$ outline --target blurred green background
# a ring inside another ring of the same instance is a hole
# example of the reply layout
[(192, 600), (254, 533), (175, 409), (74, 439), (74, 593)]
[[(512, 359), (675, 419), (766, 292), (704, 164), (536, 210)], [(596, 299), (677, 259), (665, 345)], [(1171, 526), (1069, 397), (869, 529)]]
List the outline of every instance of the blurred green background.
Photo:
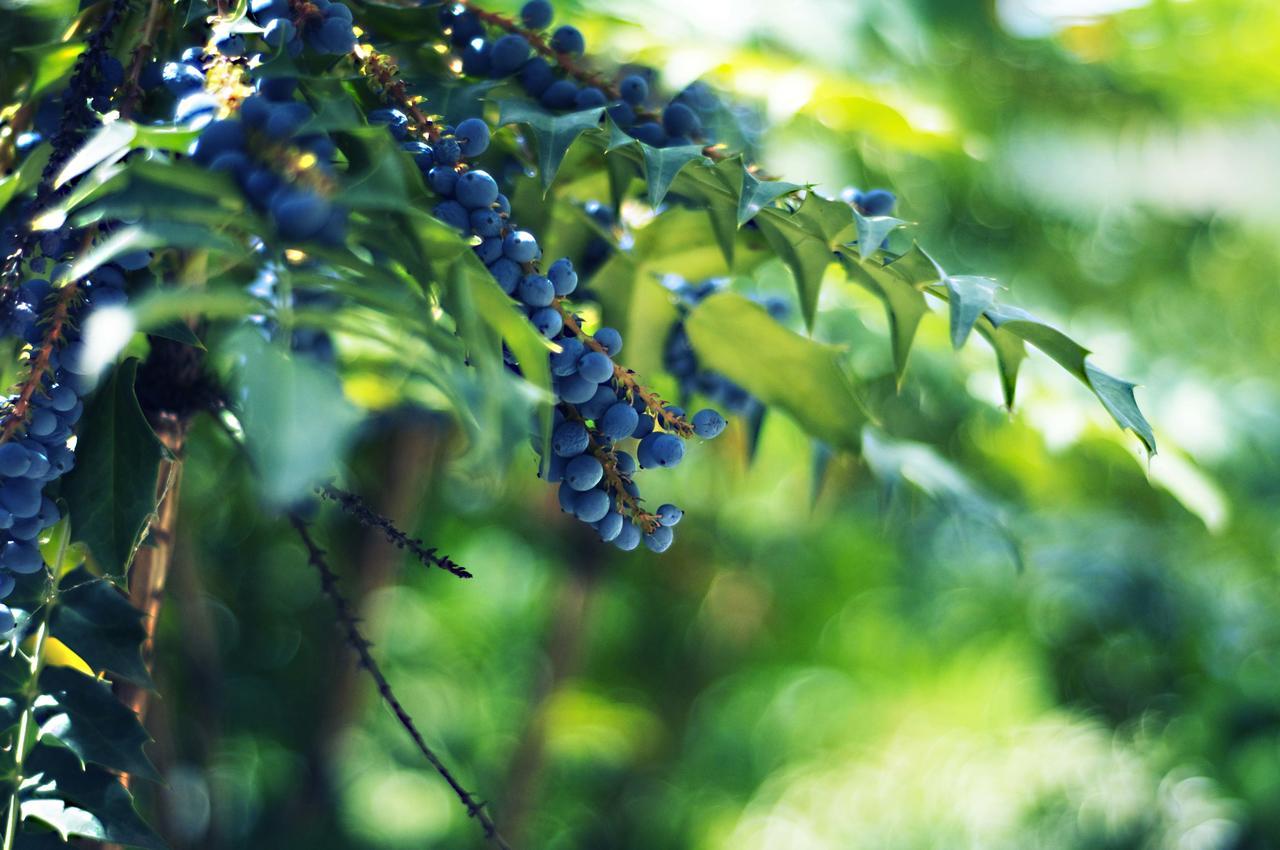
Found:
[[(1025, 364), (1018, 411), (1001, 412), (994, 363), (979, 341), (953, 357), (942, 318), (926, 320), (902, 390), (900, 434), (944, 448), (1004, 510), (1023, 553), (1021, 572), (1001, 538), (958, 506), (883, 485), (854, 460), (838, 459), (815, 489), (808, 439), (780, 413), (766, 419), (758, 456), (748, 465), (740, 426), (645, 487), (655, 504), (673, 497), (688, 509), (676, 546), (663, 556), (614, 552), (556, 509), (554, 491), (534, 479), (532, 455), (480, 487), (451, 464), (462, 447), (446, 419), (390, 412), (367, 431), (349, 471), (353, 489), (476, 573), (468, 583), (423, 568), (326, 507), (319, 529), (406, 704), (466, 785), (491, 803), (514, 846), (548, 848), (1181, 848), (1280, 848), (1280, 584), (1277, 580), (1280, 502), (1280, 239), (1280, 9), (1273, 0), (797, 0), (791, 3), (639, 1), (559, 5), (560, 18), (580, 21), (595, 54), (653, 63), (673, 89), (703, 77), (759, 112), (766, 170), (837, 193), (845, 185), (892, 188), (922, 241), (950, 272), (994, 275), (1025, 305), (1093, 346), (1100, 366), (1135, 379), (1162, 448), (1150, 463), (1085, 391), (1038, 354)], [(480, 845), (479, 832), (355, 671), (295, 538), (255, 504), (252, 484), (222, 432), (206, 421), (190, 439), (176, 562), (162, 623), (152, 751), (170, 783), (146, 803), (177, 848), (454, 848)], [(884, 341), (878, 307), (826, 302), (847, 336)], [(656, 363), (662, 340), (629, 336), (633, 355)]]

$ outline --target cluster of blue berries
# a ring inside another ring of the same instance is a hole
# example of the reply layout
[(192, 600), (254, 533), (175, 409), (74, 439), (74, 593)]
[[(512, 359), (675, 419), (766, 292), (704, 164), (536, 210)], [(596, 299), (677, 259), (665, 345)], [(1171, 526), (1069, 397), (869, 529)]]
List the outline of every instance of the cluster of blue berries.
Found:
[[(250, 11), (255, 21), (264, 28), (263, 36), (268, 45), (276, 49), (284, 48), (290, 56), (297, 56), (303, 51), (304, 45), (319, 54), (339, 55), (350, 52), (357, 42), (353, 31), (351, 10), (345, 4), (328, 0), (308, 0), (295, 11), (288, 0), (251, 0)], [(230, 52), (221, 42), (217, 46), (222, 55), (241, 55), (244, 49), (242, 37), (237, 35), (228, 38), (241, 40), (240, 45), (233, 44)]]
[[(585, 84), (558, 74), (555, 66), (536, 53), (528, 38), (519, 32), (510, 32), (490, 41), (480, 17), (471, 10), (446, 4), (440, 12), (440, 24), (460, 54), (462, 72), (470, 77), (515, 78), (528, 94), (550, 111), (576, 111), (606, 106), (613, 123), (636, 139), (656, 148), (710, 143), (704, 128), (704, 116), (716, 108), (714, 97), (708, 102), (706, 87), (690, 87), (659, 111), (650, 111), (650, 81), (644, 73), (627, 74), (612, 92), (602, 82)], [(569, 58), (582, 55), (586, 43), (580, 31), (569, 24), (555, 29), (545, 43), (556, 55)], [(536, 32), (547, 29), (553, 17), (552, 5), (544, 0), (531, 0), (521, 9), (520, 20), (526, 30)]]
[[(541, 271), (542, 251), (535, 236), (516, 224), (509, 199), (489, 172), (467, 167), (462, 161), (486, 151), (491, 132), (481, 119), (468, 119), (444, 130), (432, 143), (413, 140), (416, 128), (401, 110), (383, 109), (369, 115), (372, 121), (383, 124), (412, 153), (431, 190), (442, 199), (432, 210), (437, 219), (480, 241), (472, 248), (503, 291), (514, 299), (538, 332), (560, 347), (550, 358), (557, 401), (552, 438), (552, 457), (542, 460), (541, 476), (558, 484), (561, 508), (594, 528), (603, 540), (629, 551), (642, 543), (657, 553), (671, 546), (674, 526), (683, 514), (675, 505), (663, 505), (654, 513), (643, 511), (633, 475), (640, 468), (673, 467), (683, 459), (686, 437), (715, 438), (726, 428), (725, 419), (713, 409), (702, 410), (686, 421), (682, 409), (666, 406), (639, 386), (630, 372), (614, 363), (624, 344), (620, 332), (604, 326), (588, 337), (582, 330), (582, 319), (566, 308), (563, 301), (578, 289), (579, 276), (569, 257), (557, 259)], [(598, 204), (590, 212), (604, 226), (613, 226), (612, 214)], [(618, 448), (620, 442), (637, 439), (634, 455)]]
[(841, 191), (841, 199), (854, 206), (865, 215), (872, 216), (883, 216), (892, 214), (896, 203), (896, 196), (890, 191), (883, 189), (873, 189), (865, 192), (852, 187), (847, 187)]
[(343, 242), (348, 210), (330, 200), (328, 190), (335, 178), (332, 162), (337, 148), (326, 134), (300, 131), (313, 116), (311, 108), (294, 97), (297, 81), (283, 76), (257, 79), (253, 93), (244, 99), (235, 115), (217, 120), (220, 102), (217, 96), (205, 89), (204, 51), (193, 47), (184, 53), (181, 61), (168, 63), (162, 68), (162, 83), (177, 99), (174, 119), (202, 129), (190, 152), (194, 161), (210, 169), (231, 174), (252, 206), (266, 213), (280, 236), (289, 241), (313, 240), (333, 245)]
[[(92, 309), (125, 304), (126, 272), (147, 266), (151, 258), (148, 251), (136, 251), (117, 258), (113, 263), (101, 266), (77, 284), (83, 296), (62, 324), (63, 344), (49, 353), (49, 367), (31, 398), (25, 425), (0, 446), (0, 599), (9, 596), (15, 585), (15, 575), (35, 573), (45, 566), (37, 541), (41, 533), (61, 520), (60, 510), (45, 490), (74, 466), (74, 452), (68, 444), (72, 430), (84, 410), (82, 396), (92, 388), (95, 377), (78, 331)], [(54, 290), (48, 279), (28, 279), (18, 289), (17, 298), (6, 305), (0, 318), (0, 333), (23, 340), (37, 350), (44, 342), (43, 318), (63, 294)], [(79, 234), (53, 233), (42, 240), (46, 255), (57, 257), (79, 246)], [(8, 607), (0, 604), (0, 634), (13, 628), (13, 616)], [(5, 420), (16, 414), (17, 395), (4, 400)], [(68, 267), (60, 263), (50, 271), (56, 280)], [(111, 227), (99, 226), (104, 237)]]

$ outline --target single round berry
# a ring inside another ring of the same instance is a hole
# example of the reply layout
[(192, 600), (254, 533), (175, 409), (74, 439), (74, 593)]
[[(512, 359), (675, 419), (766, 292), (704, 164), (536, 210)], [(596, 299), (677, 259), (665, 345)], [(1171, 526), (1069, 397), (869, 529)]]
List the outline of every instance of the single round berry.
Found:
[(691, 421), (696, 435), (704, 439), (713, 439), (723, 432), (727, 424), (724, 418), (715, 410), (708, 408), (696, 412)]
[(504, 240), (504, 252), (505, 256), (517, 263), (528, 263), (536, 259), (540, 253), (537, 241), (534, 236), (526, 231), (515, 231), (507, 235)]
[(547, 275), (553, 285), (557, 296), (567, 296), (576, 289), (578, 282), (578, 277), (569, 258), (562, 258), (557, 260), (548, 268)]
[(654, 432), (641, 439), (637, 451), (640, 466), (644, 468), (662, 467), (667, 468), (675, 466), (682, 460), (684, 452), (684, 444), (682, 440), (674, 435), (663, 432)]
[(670, 103), (663, 112), (663, 129), (672, 136), (679, 136), (692, 137), (701, 133), (701, 124), (696, 114), (687, 106), (681, 103)]
[(622, 100), (628, 104), (635, 106), (642, 104), (648, 98), (649, 90), (647, 82), (642, 76), (633, 74), (624, 78), (619, 85), (619, 92)]
[(553, 9), (551, 3), (546, 0), (530, 0), (521, 8), (520, 15), (525, 28), (537, 30), (543, 29), (551, 23), (553, 16)]
[(522, 271), (519, 265), (506, 257), (501, 257), (489, 266), (490, 271), (504, 293), (511, 295), (515, 292), (522, 275)]
[(580, 492), (592, 489), (599, 483), (603, 476), (603, 467), (599, 460), (592, 455), (582, 454), (567, 463), (564, 474), (564, 480), (572, 489)]
[(610, 500), (608, 494), (603, 490), (596, 488), (580, 493), (575, 501), (574, 515), (583, 522), (594, 523), (604, 518), (610, 510)]
[(553, 337), (563, 329), (563, 319), (559, 311), (552, 307), (543, 307), (533, 312), (529, 317), (530, 321), (542, 336), (548, 338)]
[(683, 516), (684, 512), (676, 506), (669, 503), (661, 505), (656, 512), (659, 522), (662, 526), (673, 527), (679, 523)]
[(605, 106), (608, 101), (606, 96), (602, 90), (593, 86), (580, 89), (575, 96), (575, 108), (579, 110), (583, 110)]
[(552, 450), (558, 456), (569, 458), (575, 457), (585, 452), (589, 444), (589, 435), (586, 427), (579, 422), (573, 421), (566, 421), (557, 426), (554, 430), (552, 436)]
[(561, 379), (557, 384), (557, 392), (563, 401), (573, 404), (583, 404), (593, 398), (599, 388), (597, 384), (586, 379), (576, 372)]
[(554, 32), (550, 41), (550, 45), (555, 52), (563, 54), (580, 55), (585, 51), (585, 41), (580, 31), (572, 26), (566, 25), (560, 27)]
[(875, 189), (867, 192), (858, 194), (857, 202), (868, 215), (875, 216), (890, 215), (896, 203), (896, 197), (893, 193), (883, 189)]
[(639, 420), (639, 415), (629, 403), (622, 401), (611, 405), (597, 423), (601, 434), (610, 440), (616, 442), (631, 436)]
[(640, 544), (641, 538), (641, 532), (639, 528), (629, 521), (624, 520), (622, 527), (612, 542), (616, 547), (624, 551), (632, 551)]
[(585, 348), (582, 342), (576, 338), (571, 337), (557, 341), (561, 346), (561, 351), (552, 354), (550, 358), (552, 373), (559, 377), (565, 377), (576, 373), (578, 361), (584, 352)]
[(579, 87), (572, 81), (565, 79), (553, 81), (540, 95), (540, 103), (548, 109), (559, 110), (573, 108)]
[(613, 328), (609, 327), (602, 327), (593, 334), (594, 339), (603, 346), (610, 357), (615, 357), (621, 352), (623, 345), (623, 341), (620, 332)]
[(498, 39), (494, 44), (490, 53), (491, 71), (496, 76), (508, 76), (514, 73), (530, 58), (531, 50), (529, 43), (523, 36), (516, 34), (507, 34)]
[(458, 202), (469, 209), (481, 209), (490, 207), (496, 200), (499, 190), (496, 182), (488, 173), (481, 170), (472, 170), (464, 173), (459, 177), (455, 189), (455, 195)]
[(469, 158), (478, 156), (484, 153), (489, 146), (491, 135), (490, 130), (486, 122), (479, 118), (466, 118), (455, 127), (455, 136), (459, 141), (462, 155)]
[(599, 534), (602, 542), (611, 542), (618, 536), (622, 529), (624, 521), (622, 515), (616, 513), (609, 513), (600, 520), (594, 526)]
[(671, 546), (673, 539), (673, 530), (669, 527), (660, 525), (652, 531), (643, 535), (643, 541), (647, 548), (656, 553), (660, 553), (664, 552)]
[(608, 355), (597, 351), (589, 351), (583, 355), (578, 364), (578, 372), (585, 378), (596, 383), (603, 383), (613, 376), (613, 364)]
[(548, 307), (554, 299), (554, 289), (549, 279), (541, 275), (530, 274), (522, 277), (518, 285), (517, 293), (520, 300), (531, 307)]

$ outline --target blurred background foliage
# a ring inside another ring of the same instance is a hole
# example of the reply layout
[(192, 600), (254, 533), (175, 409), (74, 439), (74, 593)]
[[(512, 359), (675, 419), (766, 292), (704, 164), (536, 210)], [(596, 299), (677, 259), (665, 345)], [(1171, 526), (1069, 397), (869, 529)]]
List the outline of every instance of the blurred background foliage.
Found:
[[(477, 574), (468, 583), (425, 570), (326, 507), (321, 532), (407, 705), (468, 786), (492, 803), (513, 845), (544, 848), (1260, 848), (1280, 846), (1280, 594), (1275, 517), (1280, 504), (1279, 301), (1280, 9), (1270, 0), (798, 0), (786, 3), (622, 1), (559, 5), (601, 55), (656, 65), (672, 89), (703, 77), (757, 111), (758, 149), (768, 171), (837, 192), (846, 185), (892, 188), (923, 243), (950, 272), (996, 275), (1013, 298), (1095, 346), (1100, 366), (1134, 378), (1163, 450), (1149, 463), (1082, 388), (1039, 355), (1026, 362), (1015, 414), (1000, 411), (998, 374), (980, 342), (953, 357), (942, 318), (927, 319), (898, 399), (901, 435), (942, 447), (974, 473), (1018, 540), (1022, 570), (1003, 537), (955, 500), (925, 500), (838, 459), (816, 479), (807, 437), (782, 414), (769, 415), (750, 464), (741, 423), (651, 486), (654, 505), (675, 494), (688, 510), (678, 545), (661, 557), (614, 552), (560, 512), (523, 452), (504, 479), (457, 462), (464, 439), (444, 418), (400, 411), (394, 394), (357, 374), (348, 392), (382, 395), (386, 411), (364, 427), (347, 476), (354, 489)], [(220, 429), (205, 421), (190, 441), (176, 562), (160, 630), (153, 754), (169, 785), (146, 804), (178, 848), (453, 848), (479, 844), (477, 831), (355, 671), (297, 541), (258, 508), (248, 471)], [(856, 363), (887, 358), (879, 309), (829, 285), (821, 333), (850, 345)], [(634, 304), (627, 336), (639, 368), (655, 373), (663, 335)], [(350, 363), (360, 361), (355, 341), (337, 337)], [(637, 302), (670, 303), (657, 285)]]

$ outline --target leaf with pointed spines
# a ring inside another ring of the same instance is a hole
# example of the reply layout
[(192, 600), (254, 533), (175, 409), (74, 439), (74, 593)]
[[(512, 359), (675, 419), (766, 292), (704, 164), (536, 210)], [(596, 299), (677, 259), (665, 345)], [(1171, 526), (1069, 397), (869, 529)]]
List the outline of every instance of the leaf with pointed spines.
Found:
[(857, 237), (856, 244), (860, 257), (865, 260), (879, 250), (884, 240), (891, 232), (908, 224), (905, 220), (900, 219), (889, 216), (879, 216), (867, 217), (853, 209)]
[(959, 349), (963, 346), (975, 324), (988, 308), (994, 303), (998, 286), (995, 281), (989, 278), (973, 276), (948, 276), (942, 281), (949, 294), (949, 309), (950, 335), (953, 347)]
[(884, 304), (889, 325), (896, 378), (900, 385), (904, 375), (910, 352), (920, 321), (929, 310), (923, 291), (911, 283), (895, 270), (893, 265), (883, 266), (875, 259), (863, 260), (851, 250), (842, 248), (841, 257), (851, 280), (871, 292)]
[(537, 154), (539, 172), (544, 193), (548, 191), (570, 146), (584, 133), (598, 127), (605, 108), (599, 107), (559, 115), (548, 112), (530, 101), (509, 99), (499, 101), (499, 125), (520, 124), (527, 128), (533, 139)]
[(750, 389), (751, 393), (767, 405), (786, 411), (811, 434), (833, 446), (857, 449), (862, 429), (868, 417), (842, 350), (794, 333), (775, 320), (762, 306), (738, 294), (723, 292), (708, 297), (689, 312), (685, 327), (701, 364)]
[(151, 740), (132, 711), (118, 700), (107, 685), (78, 671), (65, 667), (47, 667), (41, 672), (38, 682), (40, 693), (34, 704), (34, 716), (40, 739), (55, 738), (85, 763), (93, 763), (117, 772), (159, 782), (161, 778), (143, 751), (143, 746)]
[(153, 684), (141, 655), (141, 646), (147, 635), (142, 622), (144, 617), (115, 586), (105, 579), (94, 576), (83, 567), (69, 573), (61, 582), (58, 601), (50, 617), (50, 632), (86, 661), (95, 672), (112, 674), (146, 688), (152, 688)]
[(661, 148), (655, 148), (646, 144), (640, 143), (643, 156), (648, 199), (651, 206), (656, 207), (662, 203), (677, 175), (692, 162), (706, 162), (700, 146), (695, 145)]
[(1089, 385), (1107, 410), (1120, 427), (1132, 431), (1142, 441), (1147, 451), (1153, 456), (1157, 450), (1156, 441), (1152, 428), (1138, 406), (1133, 391), (1136, 385), (1130, 382), (1115, 377), (1086, 362), (1085, 369)]
[(828, 266), (837, 261), (835, 250), (851, 239), (855, 231), (852, 208), (847, 204), (826, 199), (811, 191), (796, 210), (790, 211), (768, 208), (762, 210), (754, 219), (774, 252), (790, 269), (796, 282), (803, 317), (807, 328), (813, 327), (823, 277)]
[(74, 539), (87, 545), (95, 561), (110, 574), (122, 577), (147, 521), (156, 508), (156, 478), (164, 450), (142, 412), (133, 389), (139, 361), (132, 358), (116, 368), (88, 403), (80, 428), (76, 467), (64, 478), (63, 495), (68, 502)]
[(29, 755), (24, 766), (24, 778), (19, 787), (21, 820), (35, 819), (51, 827), (64, 839), (77, 837), (150, 850), (166, 850), (166, 845), (141, 819), (134, 807), (132, 798), (118, 777), (93, 765), (82, 769), (75, 755), (63, 748), (37, 745)]

